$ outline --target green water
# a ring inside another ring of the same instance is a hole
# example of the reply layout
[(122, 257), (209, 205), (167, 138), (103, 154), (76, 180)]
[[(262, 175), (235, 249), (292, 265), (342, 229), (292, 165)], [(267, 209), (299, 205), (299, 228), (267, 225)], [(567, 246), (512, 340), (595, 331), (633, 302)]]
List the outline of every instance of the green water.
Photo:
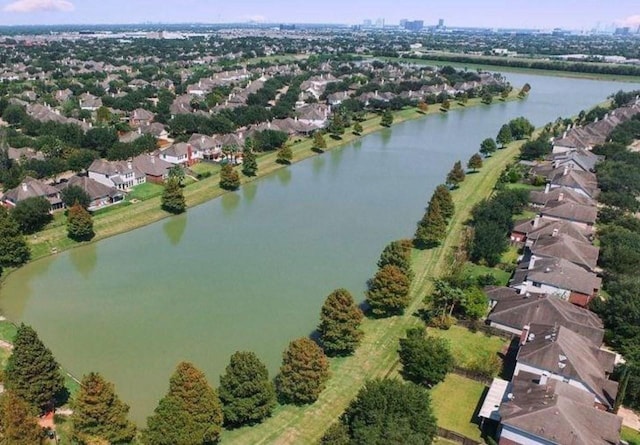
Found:
[(533, 92), (527, 100), (468, 109), (401, 124), (337, 150), (295, 165), (174, 218), (28, 265), (9, 276), (0, 293), (0, 310), (11, 320), (32, 324), (63, 366), (79, 376), (94, 369), (115, 383), (121, 397), (132, 406), (132, 417), (141, 424), (167, 389), (169, 375), (180, 360), (190, 360), (206, 372), (212, 384), (218, 385), (218, 376), (235, 350), (254, 350), (275, 373), (288, 341), (309, 334), (317, 323), (318, 313), (325, 296), (336, 287), (345, 287), (362, 300), (365, 281), (374, 274), (377, 256), (388, 241), (410, 236), (434, 187), (441, 182), (455, 160), (466, 161), (484, 138), (495, 135), (502, 123), (522, 114), (539, 125), (598, 103), (620, 88), (631, 89), (640, 86), (608, 82), (506, 74), (516, 86), (531, 82)]

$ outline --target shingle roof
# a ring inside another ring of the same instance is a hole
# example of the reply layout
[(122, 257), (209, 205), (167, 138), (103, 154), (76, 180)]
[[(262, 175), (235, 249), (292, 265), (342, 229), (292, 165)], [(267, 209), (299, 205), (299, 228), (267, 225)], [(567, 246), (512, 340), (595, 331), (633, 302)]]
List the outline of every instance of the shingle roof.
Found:
[(534, 262), (527, 271), (527, 279), (533, 282), (545, 284), (562, 289), (587, 295), (592, 295), (595, 289), (601, 289), (601, 279), (595, 274), (563, 258), (550, 257), (548, 258), (535, 258)]
[(530, 248), (530, 250), (534, 255), (539, 256), (554, 257), (568, 260), (575, 264), (593, 271), (596, 267), (599, 255), (599, 249), (589, 242), (579, 240), (564, 233), (551, 234), (539, 236)]
[(15, 204), (28, 198), (41, 197), (54, 197), (54, 199), (50, 200), (53, 204), (61, 202), (59, 198), (57, 198), (59, 192), (56, 188), (31, 177), (25, 177), (25, 178), (20, 185), (6, 192), (4, 196), (4, 200), (9, 200)]
[(596, 206), (596, 201), (582, 194), (571, 188), (565, 187), (557, 187), (547, 191), (534, 191), (530, 192), (529, 199), (532, 204), (544, 206), (551, 202), (559, 202), (563, 201), (567, 202), (571, 202), (582, 205), (592, 206)]
[(513, 232), (523, 233), (527, 236), (527, 240), (534, 241), (542, 237), (553, 235), (554, 233), (568, 236), (585, 243), (590, 243), (589, 237), (592, 233), (592, 229), (585, 229), (569, 221), (563, 220), (550, 220), (543, 217), (537, 217), (532, 219), (517, 222), (514, 226)]
[(540, 215), (558, 218), (566, 220), (584, 223), (592, 225), (596, 222), (598, 211), (597, 207), (583, 205), (570, 202), (558, 201), (547, 204), (540, 212)]
[(90, 178), (85, 176), (73, 176), (65, 183), (60, 184), (57, 188), (61, 191), (71, 186), (76, 186), (82, 188), (89, 196), (93, 200), (94, 200), (106, 197), (113, 197), (122, 195), (122, 192), (113, 187), (109, 187)]

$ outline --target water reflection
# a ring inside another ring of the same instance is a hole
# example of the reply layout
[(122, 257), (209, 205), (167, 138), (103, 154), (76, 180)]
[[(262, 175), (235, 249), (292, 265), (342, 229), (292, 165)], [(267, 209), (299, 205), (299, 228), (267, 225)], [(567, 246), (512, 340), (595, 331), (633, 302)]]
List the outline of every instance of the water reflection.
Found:
[(380, 132), (380, 137), (382, 142), (382, 146), (386, 148), (386, 147), (391, 139), (392, 131), (390, 128), (383, 128)]
[(277, 171), (276, 175), (280, 183), (285, 186), (289, 184), (291, 181), (292, 177), (292, 173), (290, 168), (285, 167)]
[(255, 198), (257, 194), (258, 186), (257, 181), (253, 181), (243, 185), (242, 190), (242, 194), (245, 199), (248, 203), (251, 203)]
[(186, 230), (187, 220), (187, 214), (183, 212), (183, 214), (171, 217), (167, 219), (163, 226), (163, 230), (169, 241), (171, 245), (175, 246), (179, 244)]
[(230, 192), (222, 195), (221, 200), (221, 204), (225, 214), (232, 214), (237, 208), (241, 200), (240, 195), (236, 192)]
[(314, 177), (319, 175), (322, 171), (326, 163), (325, 158), (325, 157), (321, 155), (322, 156), (317, 156), (313, 158), (312, 165), (312, 172), (314, 176)]
[(96, 267), (98, 258), (97, 253), (97, 243), (92, 243), (82, 247), (72, 249), (69, 253), (69, 258), (75, 269), (86, 281), (89, 278)]

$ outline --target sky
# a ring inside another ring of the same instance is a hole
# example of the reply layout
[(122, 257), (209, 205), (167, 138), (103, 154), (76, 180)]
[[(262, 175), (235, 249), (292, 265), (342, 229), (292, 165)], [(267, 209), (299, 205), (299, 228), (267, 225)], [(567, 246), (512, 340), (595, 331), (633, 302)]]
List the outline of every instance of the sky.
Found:
[(436, 24), (439, 18), (445, 19), (445, 25), (462, 26), (522, 28), (535, 28), (548, 29), (558, 27), (569, 29), (591, 29), (598, 24), (636, 27), (640, 26), (640, 0), (484, 0), (315, 0), (310, 1), (290, 0), (237, 0), (233, 1), (211, 0), (0, 0), (0, 25), (61, 24), (116, 24), (154, 22), (169, 23), (183, 23), (187, 22), (214, 23), (243, 22), (252, 20), (275, 23), (336, 23), (357, 24), (366, 19), (384, 18), (386, 24), (396, 24), (403, 18), (424, 20), (426, 24)]

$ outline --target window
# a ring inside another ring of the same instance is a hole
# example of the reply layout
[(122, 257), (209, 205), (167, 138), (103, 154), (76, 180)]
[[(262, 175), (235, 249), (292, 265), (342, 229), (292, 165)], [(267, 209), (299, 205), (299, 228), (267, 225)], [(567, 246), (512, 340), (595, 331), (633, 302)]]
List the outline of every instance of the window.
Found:
[(541, 288), (542, 286), (542, 284), (541, 283), (533, 282), (532, 281), (532, 286), (534, 287)]

